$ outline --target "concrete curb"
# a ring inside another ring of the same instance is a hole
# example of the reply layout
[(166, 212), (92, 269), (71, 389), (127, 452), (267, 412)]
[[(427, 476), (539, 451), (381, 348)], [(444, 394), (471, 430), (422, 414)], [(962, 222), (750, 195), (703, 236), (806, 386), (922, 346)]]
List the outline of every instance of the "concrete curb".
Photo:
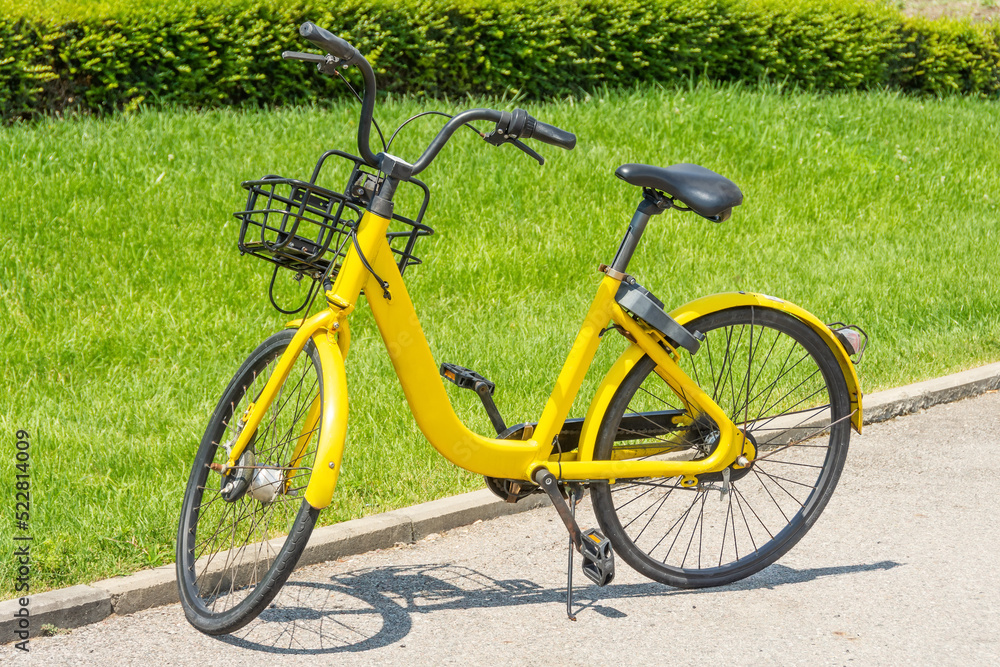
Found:
[[(317, 529), (313, 534), (298, 565), (308, 565), (418, 540), (430, 534), (485, 520), (529, 510), (550, 503), (544, 495), (531, 496), (515, 504), (503, 503), (486, 489), (438, 500)], [(130, 575), (30, 596), (30, 636), (37, 636), (46, 623), (61, 628), (75, 628), (102, 620), (112, 614), (126, 614), (179, 601), (174, 566), (170, 564)], [(1000, 362), (947, 376), (864, 396), (865, 423), (874, 423), (1000, 388)], [(17, 640), (18, 620), (13, 615), (20, 607), (18, 599), (0, 602), (0, 644)]]
[(1000, 363), (995, 363), (943, 377), (883, 391), (863, 397), (864, 423), (875, 423), (918, 411), (942, 403), (951, 402), (1000, 388)]
[[(22, 608), (17, 598), (0, 603), (0, 644), (18, 641), (41, 634), (43, 626), (50, 625), (59, 628), (73, 628), (100, 621), (113, 613), (110, 595), (105, 591), (95, 587), (82, 585), (29, 596), (27, 606), (30, 622), (26, 628), (20, 623), (23, 619), (15, 616)], [(15, 634), (28, 631), (28, 636)]]

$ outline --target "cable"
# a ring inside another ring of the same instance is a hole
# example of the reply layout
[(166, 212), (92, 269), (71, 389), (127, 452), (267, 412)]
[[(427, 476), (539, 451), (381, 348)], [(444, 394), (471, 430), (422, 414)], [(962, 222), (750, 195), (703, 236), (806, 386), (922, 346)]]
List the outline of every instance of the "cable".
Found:
[(314, 290), (316, 286), (316, 281), (311, 285), (307, 294), (306, 298), (300, 306), (293, 310), (286, 310), (282, 308), (277, 304), (273, 291), (278, 268), (280, 268), (277, 264), (273, 271), (269, 287), (269, 295), (272, 305), (280, 312), (284, 314), (291, 315), (295, 314), (301, 311), (307, 304), (311, 304), (311, 301), (314, 295)]
[[(455, 116), (439, 111), (425, 111), (417, 114), (406, 120), (395, 130), (384, 150), (387, 152), (393, 141), (400, 131), (408, 124), (412, 121), (423, 116), (430, 115), (439, 115), (450, 119)], [(463, 125), (469, 128), (482, 138), (486, 136), (469, 123)]]
[(357, 239), (357, 232), (352, 230), (351, 237), (352, 241), (360, 259), (365, 267), (371, 274), (383, 289), (383, 297), (391, 301), (391, 295), (388, 289), (389, 285), (387, 281), (382, 280), (370, 265), (360, 248)]
[[(362, 98), (346, 78), (342, 76), (338, 70), (335, 70), (335, 75), (346, 84), (350, 91), (353, 93), (357, 100), (363, 104)], [(372, 121), (383, 147), (383, 151), (387, 151), (388, 149), (382, 132), (373, 115)]]
[[(325, 284), (328, 280), (332, 271), (338, 267), (337, 260), (342, 254), (343, 249), (347, 242), (348, 238), (344, 238), (344, 239), (334, 251), (331, 260), (319, 278), (314, 278), (314, 287), (319, 284), (326, 291)], [(303, 320), (307, 318), (315, 300), (319, 293), (318, 289), (314, 294), (312, 293), (303, 316)], [(353, 231), (344, 235), (349, 238)]]

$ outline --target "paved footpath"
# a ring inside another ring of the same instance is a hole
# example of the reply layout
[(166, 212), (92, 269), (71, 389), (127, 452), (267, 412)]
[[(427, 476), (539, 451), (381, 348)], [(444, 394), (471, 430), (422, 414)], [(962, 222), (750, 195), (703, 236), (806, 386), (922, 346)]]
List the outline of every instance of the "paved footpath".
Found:
[[(177, 604), (109, 619), (60, 636), (31, 639), (29, 655), (16, 652), (11, 645), (0, 647), (0, 663), (50, 665), (243, 665), (247, 664), (510, 665), (661, 665), (667, 663), (761, 665), (1000, 665), (1000, 530), (996, 462), (1000, 454), (1000, 393), (994, 392), (866, 427), (864, 437), (855, 436), (845, 473), (827, 510), (804, 540), (777, 564), (735, 585), (699, 591), (679, 591), (645, 580), (621, 563), (616, 582), (601, 591), (588, 584), (578, 589), (578, 622), (567, 621), (564, 600), (566, 534), (550, 507), (484, 522), (407, 544), (297, 571), (271, 610), (232, 637), (209, 638), (191, 629)], [(593, 525), (588, 501), (583, 501), (582, 524)]]

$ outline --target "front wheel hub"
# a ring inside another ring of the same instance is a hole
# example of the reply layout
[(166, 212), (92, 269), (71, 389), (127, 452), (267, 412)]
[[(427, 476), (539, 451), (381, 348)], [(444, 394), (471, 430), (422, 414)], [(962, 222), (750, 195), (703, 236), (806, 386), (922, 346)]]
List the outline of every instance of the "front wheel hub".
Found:
[(268, 467), (264, 467), (255, 469), (250, 486), (249, 492), (252, 497), (262, 503), (269, 503), (273, 501), (283, 487), (284, 483), (284, 479), (280, 469)]

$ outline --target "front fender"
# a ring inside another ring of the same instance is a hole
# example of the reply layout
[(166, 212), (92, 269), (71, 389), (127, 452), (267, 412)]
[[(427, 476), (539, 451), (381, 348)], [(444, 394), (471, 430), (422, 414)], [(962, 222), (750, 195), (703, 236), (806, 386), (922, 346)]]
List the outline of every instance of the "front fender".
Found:
[[(736, 293), (723, 293), (699, 298), (675, 309), (670, 314), (679, 324), (684, 325), (704, 315), (729, 308), (750, 306), (782, 310), (802, 321), (815, 331), (833, 352), (843, 373), (847, 384), (852, 413), (851, 422), (854, 429), (860, 434), (862, 429), (862, 393), (854, 365), (846, 351), (831, 330), (811, 313), (788, 301), (762, 294), (740, 292)], [(633, 344), (626, 349), (608, 372), (595, 394), (585, 419), (580, 438), (578, 460), (583, 461), (592, 460), (597, 432), (615, 392), (627, 374), (638, 362), (644, 354), (638, 345)]]
[(321, 509), (329, 505), (340, 473), (342, 456), (345, 444), (348, 416), (348, 398), (344, 358), (340, 347), (329, 330), (324, 329), (314, 334), (312, 340), (318, 350), (321, 363), (323, 379), (323, 394), (320, 433), (312, 474), (305, 493), (305, 500), (314, 508)]

